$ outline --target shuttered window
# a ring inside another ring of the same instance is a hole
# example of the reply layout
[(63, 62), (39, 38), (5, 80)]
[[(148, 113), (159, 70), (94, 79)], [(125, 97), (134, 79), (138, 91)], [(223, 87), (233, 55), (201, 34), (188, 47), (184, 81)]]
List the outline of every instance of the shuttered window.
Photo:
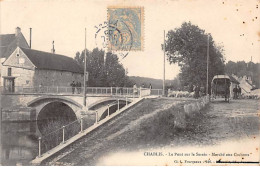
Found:
[(11, 76), (12, 74), (12, 69), (10, 68), (8, 68), (8, 76)]

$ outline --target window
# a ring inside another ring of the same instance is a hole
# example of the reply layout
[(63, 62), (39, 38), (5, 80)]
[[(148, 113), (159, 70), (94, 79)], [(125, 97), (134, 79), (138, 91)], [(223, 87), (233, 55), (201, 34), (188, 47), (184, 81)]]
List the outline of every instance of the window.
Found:
[(17, 52), (16, 57), (19, 57), (21, 55), (18, 53)]
[(8, 76), (11, 76), (12, 74), (12, 69), (10, 68), (8, 68)]

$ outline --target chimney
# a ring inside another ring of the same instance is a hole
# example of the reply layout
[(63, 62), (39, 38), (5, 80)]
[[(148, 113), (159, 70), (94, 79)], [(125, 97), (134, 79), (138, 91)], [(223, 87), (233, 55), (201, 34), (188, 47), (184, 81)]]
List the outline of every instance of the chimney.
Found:
[(54, 44), (54, 41), (52, 42), (53, 46), (53, 47), (51, 51), (54, 55), (55, 51)]
[(15, 36), (18, 36), (21, 32), (21, 28), (19, 27), (18, 26), (15, 30)]
[(32, 33), (32, 28), (30, 28), (30, 46), (29, 46), (31, 50), (31, 45)]

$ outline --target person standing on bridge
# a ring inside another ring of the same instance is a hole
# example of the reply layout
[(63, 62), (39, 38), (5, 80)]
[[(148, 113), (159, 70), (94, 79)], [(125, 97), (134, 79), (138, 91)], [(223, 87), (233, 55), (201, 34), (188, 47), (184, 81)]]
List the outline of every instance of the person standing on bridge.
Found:
[(82, 93), (81, 92), (81, 86), (82, 86), (80, 81), (79, 83), (78, 81), (78, 94)]
[(81, 89), (80, 91), (81, 87), (81, 83), (80, 82), (76, 82), (76, 87), (78, 95), (79, 94), (81, 93)]
[(152, 86), (150, 82), (149, 88), (152, 89)]
[(43, 93), (43, 87), (42, 83), (40, 83), (39, 88), (39, 92), (42, 93)]
[(152, 87), (151, 82), (149, 86), (150, 91), (150, 95), (152, 92)]
[(72, 87), (72, 94), (74, 94), (76, 85), (74, 81), (69, 85)]
[(133, 89), (134, 95), (137, 95), (137, 90), (138, 92), (137, 86), (138, 85), (134, 84)]

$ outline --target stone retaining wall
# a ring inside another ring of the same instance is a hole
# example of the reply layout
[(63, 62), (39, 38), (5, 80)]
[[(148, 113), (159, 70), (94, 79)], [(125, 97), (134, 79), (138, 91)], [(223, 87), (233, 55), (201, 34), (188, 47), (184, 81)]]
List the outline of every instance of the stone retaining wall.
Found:
[(184, 106), (184, 110), (185, 114), (189, 114), (193, 112), (198, 111), (205, 107), (205, 104), (206, 106), (209, 102), (209, 95), (205, 96), (199, 99), (192, 103), (186, 104)]
[(12, 109), (2, 109), (1, 116), (2, 114), (2, 121), (5, 122), (18, 122), (32, 121), (36, 121), (36, 112), (35, 108), (25, 107), (18, 107), (20, 108)]
[(197, 112), (206, 106), (209, 102), (209, 95), (199, 98), (201, 99), (194, 100), (190, 103), (188, 103), (184, 104), (183, 109), (179, 110), (179, 109), (174, 112), (175, 115), (174, 126), (178, 128), (185, 128), (186, 126), (186, 118), (187, 116), (191, 116), (193, 113)]

